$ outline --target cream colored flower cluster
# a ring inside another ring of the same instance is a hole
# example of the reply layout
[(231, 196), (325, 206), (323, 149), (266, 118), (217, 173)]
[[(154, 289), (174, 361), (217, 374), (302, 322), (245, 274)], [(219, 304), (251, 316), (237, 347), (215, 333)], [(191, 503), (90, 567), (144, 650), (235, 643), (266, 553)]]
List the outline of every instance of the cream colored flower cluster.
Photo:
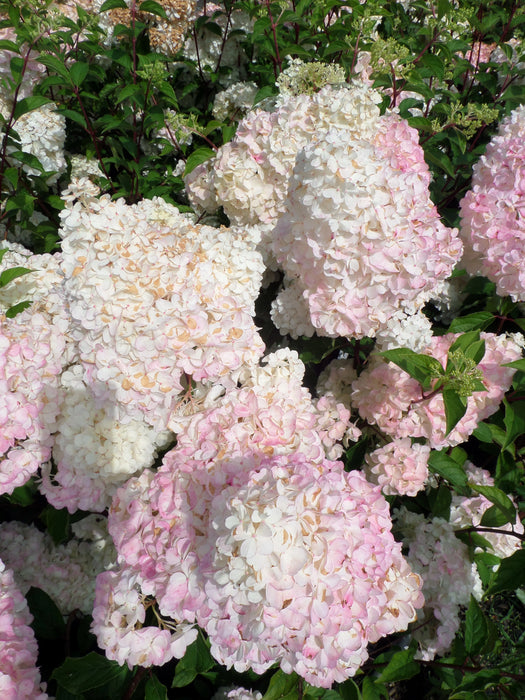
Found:
[(127, 206), (123, 200), (111, 201), (109, 196), (96, 197), (93, 184), (78, 181), (66, 196), (67, 206), (62, 213), (63, 267), (74, 336), (77, 340), (86, 381), (96, 399), (115, 402), (117, 420), (144, 419), (157, 430), (165, 429), (168, 418), (189, 389), (191, 381), (217, 382), (246, 363), (257, 361), (264, 348), (252, 318), (263, 270), (262, 259), (246, 237), (231, 234), (230, 230), (197, 225), (171, 205), (158, 198)]
[(152, 465), (157, 453), (157, 448), (164, 446), (171, 434), (167, 431), (158, 434), (145, 420), (134, 419), (122, 424), (115, 417), (115, 403), (109, 399), (106, 403), (97, 402), (90, 388), (82, 379), (83, 371), (81, 366), (73, 365), (61, 375), (61, 390), (62, 400), (56, 422), (56, 432), (53, 449), (54, 466), (50, 462), (42, 466), (40, 490), (55, 508), (66, 508), (73, 514), (77, 509), (100, 512), (109, 507), (116, 489), (130, 477), (141, 472)]
[(195, 206), (211, 211), (222, 205), (232, 224), (243, 226), (261, 224), (273, 226), (284, 212), (288, 185), (298, 152), (321, 133), (332, 127), (339, 127), (345, 131), (345, 139), (372, 137), (379, 114), (377, 103), (381, 101), (380, 95), (360, 83), (338, 90), (328, 86), (313, 95), (290, 96), (273, 112), (256, 109), (248, 114), (240, 123), (234, 139), (220, 148), (215, 158), (201, 165), (185, 179), (190, 198)]

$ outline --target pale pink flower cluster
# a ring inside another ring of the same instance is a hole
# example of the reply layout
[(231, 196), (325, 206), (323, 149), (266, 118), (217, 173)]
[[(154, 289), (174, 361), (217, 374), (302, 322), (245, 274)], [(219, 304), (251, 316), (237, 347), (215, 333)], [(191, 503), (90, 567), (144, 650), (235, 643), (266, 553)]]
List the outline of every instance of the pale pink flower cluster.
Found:
[[(51, 455), (52, 439), (51, 435), (59, 408), (59, 375), (67, 361), (66, 342), (62, 317), (49, 315), (43, 302), (35, 302), (32, 306), (10, 320), (0, 314), (0, 493), (12, 493), (15, 487), (23, 485)], [(46, 303), (53, 304), (48, 298)]]
[(254, 691), (239, 687), (228, 687), (220, 687), (212, 697), (212, 700), (262, 700), (263, 694), (259, 691)]
[(262, 223), (271, 228), (286, 210), (285, 203), (289, 182), (298, 152), (321, 133), (332, 127), (344, 129), (346, 139), (372, 137), (379, 114), (380, 95), (364, 85), (356, 84), (338, 90), (329, 86), (312, 95), (303, 94), (287, 97), (273, 113), (256, 108), (241, 121), (233, 140), (221, 147), (212, 161), (202, 164), (186, 178), (186, 187), (193, 205), (211, 212), (221, 205), (233, 225), (247, 226)]
[(478, 601), (482, 594), (482, 586), (475, 564), (470, 561), (468, 547), (455, 537), (453, 525), (442, 518), (425, 519), (423, 515), (410, 512), (404, 507), (397, 512), (396, 523), (403, 535), (403, 542), (408, 548), (407, 560), (412, 569), (422, 577), (425, 606), (410, 634), (418, 641), (419, 647), (415, 657), (430, 661), (437, 655), (442, 655), (449, 649), (460, 626), (460, 607), (469, 605), (471, 593)]
[(497, 293), (503, 296), (510, 295), (514, 301), (525, 301), (525, 106), (521, 105), (501, 122), (498, 131), (487, 147), (485, 155), (474, 165), (472, 188), (461, 201), (461, 233), (465, 246), (463, 263), (469, 274), (485, 276), (496, 283)]
[[(430, 174), (419, 145), (417, 132), (394, 113), (375, 119), (372, 134), (351, 134), (345, 129), (331, 129), (321, 134), (297, 155), (285, 205), (286, 210), (277, 223), (273, 235), (272, 249), (278, 263), (286, 273), (285, 286), (291, 278), (307, 302), (312, 323), (319, 335), (363, 337), (372, 337), (393, 319), (402, 320), (417, 313), (451, 273), (461, 256), (462, 246), (456, 231), (443, 225), (429, 195)], [(294, 326), (292, 317), (286, 326)]]
[[(450, 514), (450, 522), (458, 529), (478, 527), (484, 514), (493, 504), (485, 496), (478, 494), (468, 497), (453, 493)], [(480, 531), (480, 535), (489, 542), (493, 553), (502, 559), (508, 557), (521, 548), (521, 540), (517, 537), (505, 534), (505, 532), (512, 532), (519, 535), (525, 532), (524, 526), (517, 515), (515, 523), (507, 523), (497, 528), (497, 532)], [(464, 466), (469, 479), (469, 483), (485, 486), (494, 486), (494, 480), (488, 471), (479, 468), (468, 461)]]
[(41, 688), (40, 681), (40, 672), (36, 666), (38, 653), (37, 645), (33, 630), (30, 626), (33, 618), (28, 608), (26, 600), (16, 586), (12, 572), (0, 560), (0, 695), (3, 700), (47, 700), (48, 696)]
[(406, 437), (397, 439), (368, 453), (365, 458), (364, 473), (371, 482), (379, 484), (384, 494), (391, 495), (401, 495), (414, 496), (425, 487), (428, 476), (428, 459), (430, 452), (430, 446), (411, 442), (410, 438)]
[(113, 201), (106, 195), (97, 198), (94, 184), (80, 180), (65, 194), (67, 207), (62, 213), (63, 267), (74, 336), (79, 343), (80, 359), (85, 371), (85, 379), (97, 400), (115, 402), (117, 420), (144, 419), (157, 430), (165, 429), (167, 420), (187, 390), (189, 379), (211, 383), (227, 379), (227, 375), (247, 362), (256, 362), (264, 348), (252, 318), (263, 270), (262, 259), (248, 238), (224, 228), (218, 229), (193, 224), (190, 218), (159, 198), (128, 206), (123, 200)]
[(79, 509), (99, 512), (108, 508), (116, 489), (131, 476), (152, 465), (157, 453), (157, 448), (164, 446), (170, 438), (170, 432), (159, 433), (142, 419), (133, 419), (125, 423), (119, 422), (115, 417), (115, 405), (110, 402), (103, 404), (96, 402), (91, 390), (82, 379), (83, 371), (79, 365), (72, 365), (61, 376), (61, 388), (62, 400), (56, 422), (56, 434), (53, 449), (54, 466), (49, 463), (42, 466), (42, 479), (40, 490), (55, 508), (66, 508), (72, 513)]
[(218, 454), (209, 462), (176, 448), (166, 455), (164, 463), (155, 475), (146, 471), (117, 492), (110, 514), (110, 529), (122, 562), (136, 578), (143, 594), (155, 596), (160, 613), (178, 622), (197, 622), (209, 636), (212, 654), (219, 662), (242, 672), (250, 668), (261, 674), (277, 661), (286, 673), (295, 671), (314, 685), (327, 687), (354, 674), (367, 658), (367, 644), (393, 632), (405, 629), (423, 603), (419, 578), (411, 572), (401, 554), (401, 546), (392, 537), (388, 505), (377, 488), (367, 483), (362, 473), (345, 473), (342, 463), (322, 460), (316, 465), (299, 452), (265, 459), (249, 453), (237, 456)]
[(241, 387), (231, 389), (208, 410), (201, 411), (189, 420), (185, 428), (177, 437), (177, 451), (200, 460), (213, 460), (226, 454), (231, 458), (249, 453), (270, 456), (300, 452), (311, 461), (316, 463), (325, 458), (336, 459), (342, 454), (342, 447), (338, 443), (348, 430), (356, 429), (349, 422), (350, 413), (342, 404), (327, 396), (313, 401), (308, 389), (301, 385), (305, 367), (294, 350), (283, 349), (263, 359), (264, 365), (257, 367), (247, 367), (240, 373)]
[(116, 661), (121, 665), (127, 664), (131, 670), (136, 664), (145, 667), (162, 665), (174, 658), (182, 658), (188, 645), (195, 641), (198, 631), (194, 625), (188, 624), (175, 625), (166, 623), (166, 628), (162, 629), (157, 626), (145, 625), (146, 612), (154, 603), (141, 593), (137, 581), (137, 576), (127, 571), (105, 571), (97, 576), (92, 628), (99, 645), (105, 652), (107, 658)]
[[(0, 558), (12, 570), (17, 584), (24, 595), (32, 586), (43, 589), (55, 602), (63, 614), (68, 614), (77, 609), (87, 614), (91, 614), (95, 592), (95, 579), (98, 573), (114, 566), (116, 555), (111, 539), (106, 532), (89, 534), (80, 530), (81, 537), (76, 537), (64, 544), (55, 545), (50, 535), (39, 530), (34, 526), (15, 521), (0, 523)], [(99, 530), (106, 526), (99, 524)], [(93, 516), (88, 516), (88, 520), (92, 521)]]
[[(515, 370), (503, 365), (521, 358), (522, 354), (521, 348), (510, 338), (482, 332), (481, 337), (485, 342), (485, 354), (478, 366), (482, 373), (486, 391), (477, 391), (468, 397), (467, 411), (452, 431), (446, 436), (446, 422), (443, 397), (441, 391), (426, 400), (420, 383), (396, 365), (378, 358), (367, 367), (353, 384), (352, 404), (359, 412), (360, 416), (393, 438), (424, 437), (433, 449), (456, 445), (467, 440), (480, 422), (496, 411), (505, 393), (510, 387)], [(435, 358), (445, 365), (448, 350), (459, 334), (449, 334), (433, 338), (431, 344), (422, 352)]]

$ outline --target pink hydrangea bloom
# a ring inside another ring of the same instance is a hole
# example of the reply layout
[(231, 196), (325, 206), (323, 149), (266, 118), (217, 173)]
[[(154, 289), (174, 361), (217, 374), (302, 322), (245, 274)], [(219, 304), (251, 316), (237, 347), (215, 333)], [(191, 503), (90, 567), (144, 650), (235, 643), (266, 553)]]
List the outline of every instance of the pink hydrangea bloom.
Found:
[(343, 89), (335, 89), (329, 86), (312, 95), (286, 96), (273, 113), (256, 108), (240, 122), (234, 139), (220, 148), (211, 164), (201, 166), (198, 174), (193, 172), (185, 181), (192, 205), (203, 208), (223, 206), (232, 224), (244, 226), (262, 223), (273, 224), (284, 211), (288, 185), (298, 152), (318, 134), (331, 127), (344, 128), (348, 138), (371, 134), (379, 114), (380, 95), (363, 84), (356, 83)]
[(24, 484), (51, 455), (52, 437), (59, 404), (59, 375), (68, 359), (66, 338), (62, 315), (53, 316), (47, 312), (46, 303), (34, 302), (32, 306), (10, 320), (0, 314), (0, 493), (11, 493), (15, 488)]
[(121, 665), (127, 664), (131, 670), (136, 664), (145, 667), (162, 665), (174, 658), (181, 658), (189, 645), (196, 639), (198, 632), (194, 625), (184, 624), (167, 626), (163, 628), (145, 624), (146, 610), (154, 601), (148, 601), (137, 584), (137, 578), (128, 571), (108, 571), (97, 575), (92, 631), (97, 637), (98, 645), (105, 651), (106, 657), (117, 662)]
[[(479, 525), (484, 514), (493, 504), (487, 498), (480, 494), (468, 497), (453, 493), (452, 498), (450, 516), (450, 522), (458, 529), (474, 527)], [(517, 537), (505, 534), (505, 532), (513, 532), (517, 534), (524, 534), (525, 528), (518, 515), (514, 523), (507, 523), (497, 528), (498, 532), (480, 532), (479, 534), (488, 541), (494, 554), (502, 559), (508, 557), (521, 548), (521, 540)], [(479, 468), (468, 461), (464, 466), (469, 479), (469, 483), (487, 486), (494, 486), (494, 480), (488, 471)]]
[(474, 166), (471, 190), (466, 194), (461, 203), (461, 235), (465, 245), (463, 263), (469, 273), (483, 275), (495, 282), (498, 294), (503, 296), (510, 295), (516, 301), (525, 301), (525, 104), (514, 110), (500, 125), (499, 130), (487, 147), (485, 155)]
[[(510, 338), (482, 332), (481, 337), (485, 342), (485, 354), (479, 365), (486, 391), (476, 391), (468, 399), (467, 412), (452, 431), (446, 436), (446, 423), (443, 398), (441, 392), (424, 400), (421, 385), (396, 365), (377, 358), (353, 383), (352, 404), (364, 419), (379, 426), (382, 431), (393, 438), (425, 437), (433, 449), (456, 445), (467, 440), (480, 422), (496, 411), (505, 393), (510, 387), (515, 370), (502, 365), (521, 358), (521, 348)], [(445, 364), (448, 350), (459, 334), (450, 333), (440, 337), (434, 337), (424, 352)]]
[(250, 668), (261, 674), (277, 661), (285, 672), (295, 671), (311, 683), (325, 688), (354, 674), (367, 658), (367, 644), (393, 632), (405, 629), (423, 603), (419, 578), (413, 574), (401, 555), (401, 546), (392, 538), (389, 508), (378, 488), (367, 483), (362, 473), (345, 473), (342, 463), (324, 460), (314, 465), (298, 452), (287, 456), (268, 458), (218, 456), (208, 464), (189, 457), (167, 460), (155, 476), (143, 475), (118, 492), (110, 516), (110, 527), (122, 561), (139, 577), (142, 591), (156, 597), (160, 612), (178, 621), (196, 621), (209, 635), (212, 653), (219, 662), (243, 672)]
[[(403, 320), (418, 312), (451, 273), (461, 256), (462, 246), (456, 231), (443, 226), (430, 197), (428, 188), (430, 177), (416, 131), (394, 113), (376, 118), (372, 134), (349, 135), (344, 129), (331, 129), (320, 134), (298, 154), (289, 184), (286, 210), (277, 222), (273, 235), (272, 249), (278, 263), (286, 273), (285, 289), (290, 280), (300, 290), (308, 306), (311, 322), (319, 335), (333, 336), (372, 337), (394, 319)], [(294, 316), (285, 319), (284, 331), (294, 330)], [(275, 323), (282, 324), (283, 309), (273, 316)]]
[(367, 454), (365, 458), (366, 463), (364, 471), (369, 480), (379, 485), (384, 493), (388, 495), (403, 495), (414, 496), (424, 488), (428, 475), (428, 460), (430, 449), (429, 445), (413, 444), (409, 437), (397, 439)]
[(479, 600), (482, 594), (482, 586), (475, 564), (470, 561), (468, 547), (455, 537), (453, 525), (441, 518), (434, 518), (427, 521), (423, 515), (409, 512), (405, 507), (396, 512), (396, 524), (403, 533), (403, 541), (408, 550), (407, 559), (410, 566), (423, 578), (423, 593), (425, 597), (425, 606), (411, 634), (418, 641), (419, 647), (416, 657), (426, 660), (431, 660), (437, 655), (442, 655), (449, 649), (460, 626), (460, 607), (469, 605), (471, 593)]
[(12, 572), (0, 560), (0, 695), (3, 700), (47, 700), (48, 696), (41, 688), (40, 681), (40, 672), (36, 666), (38, 653), (38, 649), (33, 630), (30, 626), (32, 618), (25, 599), (15, 584)]
[(258, 367), (247, 367), (239, 373), (240, 387), (231, 389), (208, 410), (197, 413), (178, 436), (178, 449), (187, 455), (206, 460), (216, 459), (217, 455), (242, 456), (248, 452), (268, 456), (298, 451), (316, 463), (323, 458), (337, 459), (342, 454), (342, 447), (338, 443), (348, 431), (359, 432), (349, 421), (350, 413), (336, 398), (322, 397), (314, 401), (302, 382), (305, 367), (294, 350), (282, 349), (263, 358), (263, 365)]

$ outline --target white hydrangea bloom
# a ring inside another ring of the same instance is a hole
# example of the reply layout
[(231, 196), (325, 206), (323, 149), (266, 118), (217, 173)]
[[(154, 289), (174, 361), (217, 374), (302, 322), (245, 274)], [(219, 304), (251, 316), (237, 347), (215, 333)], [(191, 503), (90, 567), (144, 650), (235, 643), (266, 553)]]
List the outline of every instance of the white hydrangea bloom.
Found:
[(232, 85), (225, 90), (218, 93), (215, 98), (212, 112), (214, 117), (220, 121), (237, 120), (245, 116), (248, 110), (252, 108), (254, 99), (258, 89), (257, 85), (252, 82), (239, 82)]
[(73, 365), (61, 375), (62, 401), (60, 412), (56, 420), (56, 435), (53, 450), (53, 458), (56, 466), (53, 470), (50, 463), (43, 465), (40, 490), (55, 508), (66, 508), (72, 513), (79, 509), (101, 512), (110, 506), (112, 498), (118, 487), (130, 477), (151, 466), (156, 456), (158, 448), (164, 446), (170, 438), (170, 432), (158, 433), (143, 420), (133, 420), (123, 423), (116, 419), (114, 403), (97, 401), (90, 388), (83, 380), (83, 368), (79, 365)]
[(50, 535), (39, 530), (34, 526), (14, 521), (0, 524), (0, 558), (13, 570), (16, 582), (24, 595), (31, 586), (40, 588), (50, 595), (63, 614), (68, 614), (76, 609), (91, 615), (95, 592), (95, 578), (98, 573), (114, 566), (116, 555), (111, 538), (106, 533), (91, 541), (74, 538), (65, 544), (55, 545)]
[[(46, 181), (48, 185), (54, 184), (66, 169), (66, 161), (64, 155), (64, 145), (66, 133), (66, 126), (65, 117), (56, 111), (56, 105), (49, 103), (24, 114), (14, 123), (13, 127), (20, 139), (20, 150), (38, 158), (45, 171), (54, 171), (54, 174), (49, 176)], [(39, 175), (40, 171), (27, 164), (23, 164), (23, 169), (28, 175), (33, 176)], [(16, 149), (10, 145), (7, 150), (8, 155)]]

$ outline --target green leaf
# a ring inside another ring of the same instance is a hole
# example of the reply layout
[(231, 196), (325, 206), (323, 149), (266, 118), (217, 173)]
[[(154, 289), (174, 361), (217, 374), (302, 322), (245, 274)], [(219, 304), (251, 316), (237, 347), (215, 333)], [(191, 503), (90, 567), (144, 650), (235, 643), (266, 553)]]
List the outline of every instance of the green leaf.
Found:
[(508, 520), (506, 516), (496, 505), (492, 505), (484, 512), (480, 522), (480, 526), (485, 527), (500, 527), (506, 524)]
[(507, 367), (509, 367), (525, 372), (525, 358), (518, 360), (502, 365), (502, 366)]
[(184, 173), (184, 175), (187, 175), (193, 171), (197, 166), (215, 156), (215, 151), (207, 147), (199, 147), (188, 156)]
[(65, 638), (66, 631), (66, 627), (63, 616), (53, 599), (44, 591), (38, 588), (31, 587), (27, 593), (26, 597), (29, 609), (33, 617), (32, 627), (37, 637), (47, 640), (60, 640)]
[(298, 677), (296, 673), (286, 674), (280, 669), (271, 677), (269, 686), (262, 700), (296, 700), (298, 697)]
[(19, 100), (16, 105), (14, 113), (14, 120), (19, 119), (22, 115), (37, 109), (45, 104), (47, 104), (51, 101), (49, 99), (41, 95), (33, 95), (26, 98)]
[(504, 400), (505, 411), (504, 422), (506, 429), (506, 439), (501, 449), (505, 449), (511, 445), (516, 439), (516, 438), (525, 434), (525, 402), (521, 401), (510, 403), (506, 400)]
[(127, 666), (120, 666), (117, 662), (108, 660), (105, 656), (92, 652), (83, 657), (77, 658), (67, 658), (62, 665), (53, 671), (51, 678), (70, 693), (80, 694), (101, 687), (114, 680), (120, 679), (123, 683), (129, 673)]
[(511, 499), (500, 489), (494, 486), (489, 486), (477, 484), (469, 482), (469, 485), (473, 491), (482, 495), (494, 504), (502, 513), (507, 518), (507, 522), (515, 523), (516, 519), (516, 509)]
[(14, 267), (3, 271), (0, 275), (0, 288), (4, 287), (10, 282), (15, 279), (30, 273), (34, 271), (29, 269), (21, 267)]
[(22, 486), (16, 487), (11, 494), (7, 496), (8, 500), (15, 505), (26, 506), (30, 505), (35, 502), (36, 491), (34, 482), (30, 481)]
[(7, 318), (13, 318), (31, 305), (33, 303), (28, 300), (19, 303), (13, 306), (6, 310), (5, 314)]
[(422, 385), (423, 389), (427, 390), (431, 388), (432, 380), (444, 375), (444, 369), (437, 359), (423, 354), (418, 354), (407, 348), (399, 348), (379, 353), (386, 359), (396, 364)]
[(196, 676), (200, 673), (208, 671), (215, 665), (215, 661), (212, 657), (209, 650), (209, 644), (204, 638), (200, 631), (196, 640), (188, 647), (184, 656), (177, 664), (172, 684), (172, 687), (184, 687), (192, 683)]
[(139, 6), (139, 10), (143, 12), (148, 12), (159, 16), (167, 19), (167, 15), (165, 9), (158, 3), (153, 0), (144, 0)]
[(255, 105), (267, 98), (274, 96), (278, 94), (276, 88), (272, 85), (267, 85), (259, 89), (254, 98), (253, 104)]
[(460, 684), (456, 688), (455, 692), (450, 695), (451, 700), (465, 700), (468, 698), (474, 700), (485, 700), (488, 695), (484, 692), (476, 692), (479, 691), (484, 691), (489, 688), (500, 683), (502, 678), (500, 669), (482, 669), (474, 673), (465, 673)]
[(84, 128), (87, 129), (87, 124), (83, 115), (79, 112), (69, 109), (62, 108), (58, 108), (58, 112), (68, 119), (75, 122), (79, 124)]
[(472, 656), (478, 654), (485, 644), (488, 630), (488, 626), (484, 614), (475, 598), (471, 595), (470, 600), (470, 604), (466, 614), (465, 623), (465, 647), (468, 654)]
[(70, 71), (70, 77), (72, 82), (76, 87), (80, 86), (87, 76), (89, 71), (89, 66), (87, 63), (77, 62), (71, 66)]
[(38, 56), (38, 61), (50, 69), (69, 82), (69, 72), (62, 60), (53, 55), (49, 54), (42, 54)]
[(9, 167), (5, 169), (4, 174), (6, 178), (12, 185), (16, 190), (18, 183), (18, 175), (19, 177), (18, 169), (13, 167)]
[(358, 686), (352, 679), (345, 680), (345, 682), (338, 686), (338, 692), (343, 700), (361, 700), (362, 696)]
[(19, 49), (18, 45), (14, 42), (6, 39), (2, 39), (4, 40), (0, 40), (0, 51), (12, 51), (18, 54), (19, 53)]
[(443, 451), (431, 451), (428, 462), (430, 470), (444, 478), (461, 493), (465, 493), (468, 481), (467, 473), (449, 456)]
[(376, 682), (389, 683), (408, 679), (418, 674), (420, 669), (419, 665), (414, 660), (415, 649), (407, 649), (402, 651), (396, 652), (388, 664), (383, 670), (379, 676)]
[(155, 675), (150, 675), (146, 683), (145, 689), (144, 700), (168, 700), (168, 694), (167, 689), (160, 681)]
[(473, 432), (473, 436), (482, 442), (487, 443), (493, 443), (493, 437), (492, 432), (488, 424), (481, 422)]
[(449, 332), (459, 333), (463, 333), (474, 330), (484, 330), (491, 324), (495, 317), (489, 312), (483, 311), (470, 314), (466, 316), (455, 318), (450, 325)]
[(48, 504), (43, 510), (40, 516), (53, 540), (56, 545), (64, 542), (69, 538), (70, 516), (68, 510), (65, 508), (58, 510)]
[(102, 5), (99, 10), (99, 12), (104, 12), (113, 9), (128, 9), (127, 3), (123, 0), (106, 0)]
[(428, 499), (431, 510), (434, 517), (440, 517), (448, 521), (449, 520), (452, 495), (450, 489), (444, 484), (440, 484), (438, 488), (430, 491), (428, 495)]
[(388, 692), (385, 686), (378, 683), (374, 683), (370, 677), (366, 676), (363, 680), (362, 689), (361, 691), (363, 700), (380, 700), (385, 697), (388, 698)]
[(467, 409), (467, 399), (459, 395), (457, 391), (447, 386), (445, 386), (442, 391), (443, 397), (446, 421), (446, 436), (450, 433), (465, 414)]

